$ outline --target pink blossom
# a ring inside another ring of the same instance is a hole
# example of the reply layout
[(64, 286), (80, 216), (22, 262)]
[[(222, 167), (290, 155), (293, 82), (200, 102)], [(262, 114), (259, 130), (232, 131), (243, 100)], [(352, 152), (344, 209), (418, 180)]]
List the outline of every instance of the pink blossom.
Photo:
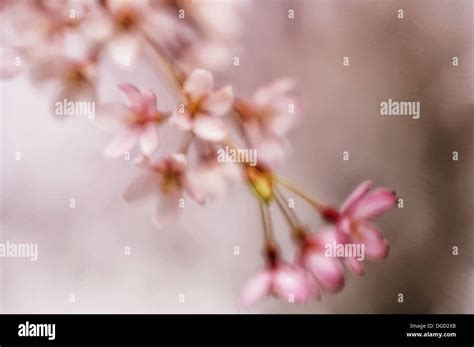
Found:
[(181, 69), (188, 73), (192, 72), (195, 66), (200, 66), (201, 68), (210, 69), (221, 72), (232, 62), (233, 57), (233, 53), (225, 43), (218, 41), (204, 40), (206, 41), (200, 41), (194, 44), (188, 45), (181, 50), (177, 61)]
[(158, 197), (158, 204), (155, 214), (155, 221), (159, 227), (163, 227), (178, 218), (184, 206), (182, 206), (185, 194), (189, 196), (200, 204), (204, 204), (204, 200), (200, 193), (191, 183), (187, 175), (187, 162), (186, 157), (182, 154), (174, 154), (169, 157), (163, 159), (155, 164), (151, 164), (145, 156), (141, 158), (139, 164), (145, 172), (139, 176), (129, 185), (124, 193), (124, 199), (129, 202), (144, 198), (151, 195)]
[(265, 268), (261, 270), (248, 281), (241, 293), (239, 299), (239, 303), (244, 306), (249, 306), (254, 304), (266, 296), (271, 295), (296, 303), (303, 302), (309, 300), (312, 296), (318, 294), (313, 290), (317, 287), (312, 286), (305, 272), (300, 267), (291, 265), (280, 260), (276, 250), (270, 245), (267, 252), (267, 264)]
[(285, 263), (278, 263), (276, 266), (263, 269), (248, 281), (241, 294), (239, 301), (243, 306), (249, 306), (254, 304), (267, 295), (273, 295), (289, 301), (293, 301), (297, 303), (307, 301), (312, 297), (313, 293), (305, 274), (302, 270)]
[(289, 148), (289, 144), (285, 137), (289, 131), (293, 129), (297, 124), (298, 116), (296, 108), (296, 97), (290, 93), (294, 87), (294, 80), (283, 78), (259, 88), (250, 101), (239, 100), (235, 103), (241, 117), (244, 132), (248, 141), (252, 147), (256, 148), (259, 154), (259, 159), (267, 165), (271, 167), (276, 165), (281, 162)]
[[(6, 35), (7, 42), (11, 38), (9, 44), (17, 48), (28, 49), (30, 54), (36, 54), (35, 50), (51, 50), (63, 44), (65, 35), (77, 26), (85, 15), (89, 13), (94, 4), (94, 0), (86, 0), (78, 2), (71, 0), (58, 0), (53, 2), (43, 1), (12, 1), (9, 5), (5, 7), (2, 15), (2, 19), (5, 29), (13, 31), (14, 35)], [(71, 16), (73, 10), (74, 16)]]
[(133, 66), (144, 47), (152, 41), (153, 44), (159, 44), (166, 48), (174, 45), (182, 39), (190, 34), (186, 24), (179, 21), (176, 15), (163, 7), (155, 8), (146, 0), (134, 1), (112, 0), (108, 0), (102, 10), (96, 11), (93, 15), (89, 16), (82, 26), (83, 32), (89, 37), (96, 41), (106, 43), (106, 50), (111, 58), (118, 66), (123, 67)]
[(214, 81), (212, 73), (206, 70), (199, 69), (192, 72), (183, 84), (183, 92), (186, 97), (186, 104), (179, 106), (173, 113), (170, 119), (171, 124), (183, 130), (187, 131), (192, 130), (195, 135), (204, 140), (217, 142), (224, 140), (227, 135), (227, 129), (224, 123), (220, 117), (229, 111), (233, 102), (233, 94), (232, 87), (228, 85), (214, 92)]
[(196, 30), (202, 33), (206, 38), (217, 39), (224, 41), (230, 41), (241, 35), (243, 27), (242, 23), (241, 14), (247, 5), (242, 1), (218, 1), (214, 2), (198, 1), (182, 1), (180, 5), (184, 8), (186, 12), (191, 18), (191, 20), (195, 26), (197, 26)]
[(207, 198), (212, 199), (224, 194), (228, 189), (230, 184), (235, 181), (240, 177), (240, 170), (236, 163), (218, 162), (217, 153), (218, 149), (209, 142), (205, 143), (199, 143), (198, 148), (198, 162), (196, 166), (190, 174), (191, 180), (197, 184), (202, 192)]
[[(356, 188), (341, 206), (340, 213), (330, 208), (326, 208), (323, 212), (326, 218), (336, 224), (338, 233), (344, 243), (364, 244), (365, 254), (367, 257), (375, 260), (384, 258), (388, 255), (389, 247), (388, 243), (377, 226), (370, 222), (371, 219), (387, 211), (395, 206), (396, 196), (393, 190), (384, 187), (380, 187), (372, 190), (372, 182), (366, 180)], [(346, 262), (352, 270), (358, 274), (364, 274), (364, 268), (362, 263), (354, 258), (346, 258)]]
[(334, 257), (330, 257), (325, 253), (326, 245), (330, 244), (334, 241), (338, 242), (338, 236), (334, 228), (328, 227), (313, 235), (302, 234), (302, 242), (301, 249), (296, 259), (296, 263), (309, 272), (313, 279), (321, 288), (330, 292), (336, 292), (342, 289), (344, 285), (344, 277), (343, 268), (339, 259)]
[(105, 149), (105, 155), (111, 157), (117, 157), (132, 149), (139, 143), (141, 151), (144, 155), (149, 156), (159, 147), (159, 138), (157, 132), (157, 125), (164, 119), (164, 115), (157, 110), (155, 93), (147, 89), (141, 91), (136, 87), (131, 84), (120, 84), (118, 87), (125, 93), (128, 98), (129, 102), (128, 106), (118, 103), (112, 103), (104, 105), (98, 109), (96, 119), (107, 128), (118, 131), (116, 136), (112, 141)]
[(59, 91), (56, 100), (62, 102), (64, 98), (69, 101), (96, 101), (96, 95), (95, 86), (97, 75), (96, 68), (94, 62), (88, 59), (76, 59), (60, 56), (45, 56), (35, 65), (31, 73), (33, 83), (40, 84), (47, 82), (55, 83)]

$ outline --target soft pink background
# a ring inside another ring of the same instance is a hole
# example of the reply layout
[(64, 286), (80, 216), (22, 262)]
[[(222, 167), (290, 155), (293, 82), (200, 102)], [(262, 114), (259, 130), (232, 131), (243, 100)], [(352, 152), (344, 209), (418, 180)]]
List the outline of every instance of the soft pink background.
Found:
[[(260, 1), (245, 13), (242, 45), (236, 52), (242, 64), (219, 75), (219, 85), (230, 81), (239, 95), (248, 97), (257, 86), (280, 76), (296, 77), (306, 112), (302, 126), (291, 134), (293, 151), (281, 171), (324, 200), (337, 205), (361, 181), (371, 177), (377, 184), (392, 186), (405, 201), (405, 208), (393, 211), (378, 220), (392, 246), (388, 260), (369, 264), (363, 279), (350, 274), (342, 293), (325, 297), (323, 301), (300, 305), (269, 299), (255, 307), (250, 312), (293, 313), (474, 312), (473, 297), (473, 129), (473, 1), (306, 1)], [(105, 160), (101, 151), (111, 137), (93, 125), (93, 121), (80, 117), (59, 121), (50, 116), (51, 89), (37, 90), (24, 75), (1, 84), (2, 122), (1, 241), (39, 243), (39, 260), (33, 263), (26, 259), (0, 259), (0, 311), (4, 313), (35, 312), (133, 312), (154, 313), (194, 312), (217, 313), (246, 312), (234, 304), (244, 281), (261, 265), (261, 229), (256, 201), (243, 184), (234, 186), (229, 195), (202, 208), (189, 205), (182, 220), (165, 230), (155, 230), (150, 217), (154, 207), (152, 202), (129, 207), (121, 198), (121, 192), (138, 171), (124, 160)], [(100, 95), (103, 101), (124, 100), (114, 84), (129, 81), (158, 92), (160, 108), (172, 109), (172, 95), (145, 59), (133, 71), (122, 72), (105, 60), (101, 65)], [(386, 99), (421, 101), (421, 119), (380, 117), (378, 104)], [(293, 250), (283, 219), (277, 217), (274, 224), (287, 257), (292, 258)], [(297, 210), (303, 220), (315, 228), (320, 220), (297, 199)], [(162, 131), (163, 143), (177, 143), (178, 132)], [(291, 21), (286, 18), (289, 7), (295, 10), (296, 18)], [(395, 18), (398, 8), (405, 10), (405, 20)], [(350, 67), (342, 67), (342, 56), (350, 57)], [(342, 161), (342, 151), (350, 151), (350, 161)], [(398, 304), (397, 293), (404, 293), (406, 303)], [(77, 208), (69, 209), (69, 198), (76, 198)], [(451, 58), (458, 55), (460, 66), (452, 67)], [(452, 162), (451, 152), (458, 151), (461, 159)], [(15, 151), (22, 152), (22, 161), (14, 161)], [(451, 255), (453, 245), (459, 246), (459, 256)], [(131, 247), (131, 256), (125, 256), (122, 248)], [(69, 303), (70, 292), (75, 294), (77, 303)], [(234, 245), (240, 248), (240, 256), (233, 256)], [(180, 292), (185, 294), (185, 304), (178, 301)], [(172, 144), (163, 149), (171, 152)]]

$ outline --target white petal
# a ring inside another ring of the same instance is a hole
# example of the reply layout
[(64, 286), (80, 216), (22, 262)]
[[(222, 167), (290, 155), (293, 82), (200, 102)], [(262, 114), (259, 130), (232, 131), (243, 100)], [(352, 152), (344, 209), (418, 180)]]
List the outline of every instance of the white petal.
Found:
[(119, 103), (108, 103), (99, 106), (96, 113), (95, 117), (95, 121), (98, 126), (102, 129), (110, 131), (114, 131), (126, 126), (124, 122), (125, 118), (130, 112), (128, 108), (124, 105)]
[(127, 202), (131, 202), (140, 199), (157, 193), (159, 186), (160, 177), (156, 174), (151, 171), (147, 171), (147, 172), (135, 178), (129, 185), (124, 192), (123, 197)]
[(105, 148), (104, 153), (107, 157), (118, 157), (122, 155), (126, 152), (130, 150), (135, 146), (139, 139), (140, 132), (135, 129), (125, 129), (116, 136), (109, 145)]
[(219, 116), (225, 114), (231, 109), (233, 101), (233, 91), (231, 86), (227, 86), (219, 90), (208, 95), (205, 99), (202, 106), (204, 110), (211, 114)]
[(157, 149), (159, 145), (159, 140), (156, 127), (154, 123), (150, 123), (146, 125), (145, 124), (145, 128), (142, 131), (140, 138), (140, 146), (142, 151), (146, 156), (150, 156)]
[(221, 141), (225, 139), (227, 135), (227, 129), (224, 122), (220, 118), (213, 116), (202, 114), (198, 114), (194, 120), (193, 125), (193, 130), (195, 134), (199, 137), (204, 140), (216, 142)]
[(199, 98), (204, 95), (211, 92), (214, 86), (214, 82), (212, 73), (206, 70), (202, 69), (197, 69), (192, 72), (188, 77), (184, 83), (183, 87), (183, 91), (188, 95), (194, 100)]

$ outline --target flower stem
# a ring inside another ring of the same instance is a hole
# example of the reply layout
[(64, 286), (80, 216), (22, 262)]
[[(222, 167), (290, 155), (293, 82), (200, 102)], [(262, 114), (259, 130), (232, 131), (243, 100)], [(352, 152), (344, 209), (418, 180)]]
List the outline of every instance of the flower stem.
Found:
[(162, 48), (151, 39), (147, 34), (143, 33), (146, 42), (149, 48), (149, 51), (153, 53), (152, 57), (154, 62), (173, 84), (176, 91), (180, 98), (180, 99), (184, 99), (184, 96), (182, 92), (182, 86), (184, 81), (183, 74), (176, 66), (172, 64), (169, 58)]
[(321, 212), (325, 210), (325, 205), (321, 202), (307, 193), (301, 188), (299, 187), (289, 180), (283, 177), (278, 175), (274, 175), (274, 177), (278, 183), (279, 183), (302, 198), (319, 211)]
[(274, 190), (275, 196), (275, 200), (280, 210), (284, 216), (290, 226), (292, 230), (296, 228), (300, 225), (299, 221), (297, 219), (296, 215), (294, 215), (293, 211), (289, 211), (284, 198), (281, 194), (277, 189)]
[(268, 204), (264, 203), (261, 199), (258, 199), (261, 215), (263, 226), (265, 242), (268, 243), (273, 243), (274, 241), (274, 236), (272, 223), (270, 213), (268, 208)]

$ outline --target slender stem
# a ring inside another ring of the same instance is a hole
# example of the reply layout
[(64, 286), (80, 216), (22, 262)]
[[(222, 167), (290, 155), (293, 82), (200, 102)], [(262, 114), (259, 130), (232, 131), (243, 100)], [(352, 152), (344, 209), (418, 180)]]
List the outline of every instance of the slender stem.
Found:
[(293, 230), (294, 229), (298, 228), (301, 224), (299, 220), (292, 210), (288, 207), (285, 201), (287, 200), (283, 197), (283, 196), (278, 189), (274, 189), (275, 199), (279, 208), (287, 221)]
[(182, 92), (183, 77), (181, 77), (182, 73), (177, 71), (177, 69), (170, 61), (167, 57), (162, 49), (159, 45), (154, 43), (149, 36), (144, 33), (145, 41), (146, 42), (150, 52), (153, 53), (152, 57), (154, 62), (159, 68), (162, 72), (166, 74), (168, 78), (174, 85), (174, 87), (180, 99), (184, 100), (185, 98)]
[(266, 243), (270, 243), (274, 241), (274, 236), (272, 223), (271, 218), (268, 207), (268, 204), (266, 204), (259, 199), (258, 198), (260, 208), (261, 216), (263, 224), (264, 231), (264, 235)]
[(294, 184), (294, 183), (283, 177), (278, 175), (274, 175), (274, 176), (278, 183), (285, 187), (291, 191), (298, 195), (310, 204), (320, 211), (324, 211), (325, 205), (307, 193), (302, 189)]

